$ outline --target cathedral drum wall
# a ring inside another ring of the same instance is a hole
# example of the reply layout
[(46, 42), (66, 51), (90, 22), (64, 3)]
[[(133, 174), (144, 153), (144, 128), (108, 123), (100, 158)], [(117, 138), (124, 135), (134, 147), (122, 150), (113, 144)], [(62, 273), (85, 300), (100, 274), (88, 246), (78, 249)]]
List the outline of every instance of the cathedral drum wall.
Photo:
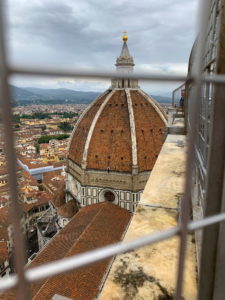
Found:
[[(135, 209), (146, 182), (149, 176), (149, 172), (145, 172), (145, 173), (134, 176), (130, 174), (107, 173), (107, 172), (90, 171), (84, 174), (83, 179), (83, 185), (72, 175), (71, 168), (70, 170), (71, 174), (67, 173), (66, 190), (68, 195), (68, 199), (72, 197), (82, 206), (90, 205), (105, 201), (110, 201), (115, 204), (121, 207), (129, 210), (133, 212)], [(114, 194), (115, 198), (112, 202), (111, 199), (107, 200), (103, 195), (108, 192)]]
[(105, 171), (89, 170), (84, 171), (80, 167), (70, 160), (69, 159), (68, 170), (70, 175), (68, 178), (67, 189), (70, 190), (72, 194), (76, 195), (76, 190), (73, 186), (73, 181), (79, 183), (84, 186), (91, 186), (108, 187), (113, 189), (116, 187), (117, 189), (126, 190), (138, 191), (143, 190), (151, 172), (143, 172), (136, 175), (133, 175), (129, 173)]
[(86, 185), (104, 187), (108, 187), (112, 189), (127, 190), (135, 192), (137, 192), (144, 189), (145, 186), (150, 174), (150, 171), (148, 172), (139, 173), (138, 175), (133, 175), (128, 173), (110, 172), (96, 171), (90, 170), (92, 171), (87, 171), (85, 175), (84, 174), (85, 184)]
[(132, 189), (132, 176), (129, 174), (110, 173), (104, 172), (98, 172), (90, 171), (85, 175), (86, 177), (86, 181), (87, 185), (97, 186), (102, 187), (108, 187), (114, 189), (115, 187), (118, 189), (124, 189), (128, 190)]
[(80, 182), (82, 182), (82, 177), (83, 171), (77, 164), (72, 161), (73, 160), (68, 159), (68, 172), (73, 175), (73, 177), (77, 179)]
[(149, 177), (151, 173), (151, 171), (147, 172), (139, 173), (138, 175), (134, 176), (133, 177), (133, 181), (132, 190), (134, 191), (138, 191), (143, 190)]
[(82, 191), (81, 189), (81, 185), (71, 174), (67, 174), (66, 188), (67, 194), (68, 192), (70, 193), (72, 197), (76, 199), (76, 201), (81, 202), (81, 195)]
[(117, 205), (128, 210), (132, 212), (134, 212), (139, 201), (143, 190), (136, 192), (134, 192), (126, 190), (122, 190), (114, 189), (107, 187), (104, 188), (95, 186), (96, 187), (90, 186), (84, 186), (86, 187), (82, 187), (82, 191), (81, 204), (82, 207), (85, 206), (107, 201)]

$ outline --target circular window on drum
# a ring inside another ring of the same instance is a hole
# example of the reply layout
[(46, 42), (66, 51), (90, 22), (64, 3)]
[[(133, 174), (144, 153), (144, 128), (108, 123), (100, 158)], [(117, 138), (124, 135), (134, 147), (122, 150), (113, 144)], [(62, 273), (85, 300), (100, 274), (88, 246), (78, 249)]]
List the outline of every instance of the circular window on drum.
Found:
[(103, 189), (99, 194), (99, 202), (108, 202), (116, 204), (118, 203), (118, 196), (113, 190), (109, 189)]
[(105, 201), (112, 202), (116, 201), (115, 200), (115, 196), (114, 193), (111, 192), (111, 191), (107, 191), (104, 193), (104, 197)]

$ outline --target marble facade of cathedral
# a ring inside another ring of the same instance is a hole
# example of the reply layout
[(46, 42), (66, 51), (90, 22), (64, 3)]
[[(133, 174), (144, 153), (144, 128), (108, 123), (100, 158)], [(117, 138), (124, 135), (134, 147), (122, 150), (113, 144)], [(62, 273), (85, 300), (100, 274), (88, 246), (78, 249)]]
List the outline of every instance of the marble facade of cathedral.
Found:
[(66, 182), (66, 201), (75, 201), (81, 207), (101, 202), (108, 201), (128, 210), (132, 212), (134, 211), (140, 199), (141, 194), (152, 170), (165, 138), (165, 131), (167, 120), (166, 116), (159, 104), (143, 91), (140, 88), (136, 79), (130, 79), (126, 77), (133, 72), (134, 62), (127, 45), (127, 36), (123, 35), (123, 45), (120, 56), (117, 58), (116, 63), (117, 72), (122, 75), (120, 79), (112, 79), (111, 87), (102, 94), (87, 108), (78, 121), (74, 129), (71, 139), (69, 149)]

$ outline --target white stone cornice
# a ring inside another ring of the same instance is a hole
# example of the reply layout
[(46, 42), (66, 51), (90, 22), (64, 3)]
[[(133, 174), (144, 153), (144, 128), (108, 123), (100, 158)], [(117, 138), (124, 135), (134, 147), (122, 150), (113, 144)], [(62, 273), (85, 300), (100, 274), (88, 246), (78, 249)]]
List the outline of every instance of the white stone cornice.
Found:
[(101, 94), (89, 105), (87, 107), (80, 116), (74, 127), (70, 137), (68, 149), (70, 149), (71, 143), (72, 140), (76, 130), (78, 126), (83, 118), (83, 117), (95, 104), (98, 100), (106, 95), (109, 91), (107, 90), (102, 94)]
[(133, 108), (132, 103), (131, 97), (129, 89), (125, 89), (127, 101), (128, 106), (129, 118), (131, 134), (132, 152), (132, 172), (133, 174), (137, 174), (138, 172), (137, 153), (137, 149), (136, 132), (134, 116)]
[(97, 112), (93, 120), (90, 128), (88, 134), (85, 144), (84, 152), (83, 153), (82, 165), (82, 169), (86, 169), (87, 165), (87, 159), (88, 151), (92, 135), (97, 122), (103, 110), (108, 102), (115, 92), (115, 90), (114, 90), (109, 93), (109, 94), (103, 102)]
[(167, 118), (165, 113), (161, 107), (157, 102), (144, 92), (140, 89), (137, 89), (138, 92), (150, 103), (159, 115), (164, 123), (165, 125), (166, 127), (167, 125)]

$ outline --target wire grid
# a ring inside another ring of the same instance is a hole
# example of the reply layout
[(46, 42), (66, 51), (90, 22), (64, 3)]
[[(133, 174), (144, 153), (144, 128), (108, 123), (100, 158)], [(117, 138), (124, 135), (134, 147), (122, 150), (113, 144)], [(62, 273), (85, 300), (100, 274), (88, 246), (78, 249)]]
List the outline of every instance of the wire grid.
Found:
[[(118, 243), (99, 249), (65, 259), (46, 264), (29, 270), (24, 270), (25, 259), (24, 258), (24, 246), (22, 234), (20, 227), (20, 215), (21, 211), (18, 201), (18, 197), (16, 183), (16, 157), (13, 145), (13, 132), (10, 118), (12, 114), (9, 84), (9, 76), (17, 74), (35, 76), (93, 78), (119, 78), (120, 76), (113, 72), (108, 72), (96, 70), (90, 72), (86, 72), (82, 70), (55, 70), (32, 68), (16, 67), (10, 66), (7, 62), (5, 47), (4, 10), (4, 1), (0, 1), (0, 65), (1, 87), (0, 91), (2, 106), (3, 123), (5, 134), (6, 153), (7, 157), (9, 178), (9, 183), (12, 205), (11, 213), (12, 217), (12, 222), (15, 234), (15, 262), (17, 274), (4, 278), (0, 280), (0, 292), (17, 286), (17, 299), (27, 299), (29, 298), (26, 288), (28, 282), (33, 282), (54, 275), (67, 272), (121, 253), (160, 241), (176, 235), (180, 235), (180, 241), (179, 260), (177, 276), (176, 299), (181, 299), (182, 291), (185, 256), (187, 233), (225, 220), (225, 214), (222, 214), (207, 218), (197, 222), (189, 222), (189, 201), (191, 186), (191, 168), (194, 157), (195, 146), (197, 139), (197, 134), (195, 130), (190, 130), (189, 135), (189, 141), (185, 195), (183, 205), (183, 221), (181, 225), (164, 231), (143, 237), (127, 243)], [(197, 44), (194, 67), (187, 81), (191, 82), (193, 87), (190, 96), (193, 99), (200, 99), (201, 89), (202, 82), (221, 82), (225, 83), (225, 76), (220, 75), (214, 76), (202, 76), (202, 63), (205, 46), (205, 41), (207, 26), (210, 14), (211, 0), (206, 0), (201, 3), (199, 11), (201, 12), (200, 32), (199, 41)], [(129, 78), (136, 78), (149, 81), (166, 81), (171, 82), (178, 81), (183, 82), (187, 78), (183, 76), (163, 75), (153, 74), (137, 73), (132, 75), (129, 74)], [(197, 122), (200, 109), (200, 101), (193, 101), (193, 105), (190, 113), (193, 122)]]
[[(198, 203), (204, 210), (206, 205), (205, 200), (206, 181), (207, 173), (208, 152), (209, 149), (210, 131), (212, 123), (212, 104), (214, 92), (214, 86), (212, 82), (203, 82), (202, 87), (202, 91), (199, 103), (200, 105), (197, 138), (195, 146), (195, 178), (198, 178), (198, 189), (197, 193)], [(211, 15), (209, 19), (206, 45), (205, 50), (203, 54), (203, 63), (202, 68), (204, 76), (210, 76), (215, 72), (216, 66), (216, 60), (218, 40), (218, 31), (219, 21), (218, 23), (219, 15), (218, 13), (219, 9), (220, 1), (216, 0), (213, 0), (211, 7)], [(190, 64), (193, 65), (193, 58), (192, 56)], [(190, 120), (189, 125), (193, 124)]]

